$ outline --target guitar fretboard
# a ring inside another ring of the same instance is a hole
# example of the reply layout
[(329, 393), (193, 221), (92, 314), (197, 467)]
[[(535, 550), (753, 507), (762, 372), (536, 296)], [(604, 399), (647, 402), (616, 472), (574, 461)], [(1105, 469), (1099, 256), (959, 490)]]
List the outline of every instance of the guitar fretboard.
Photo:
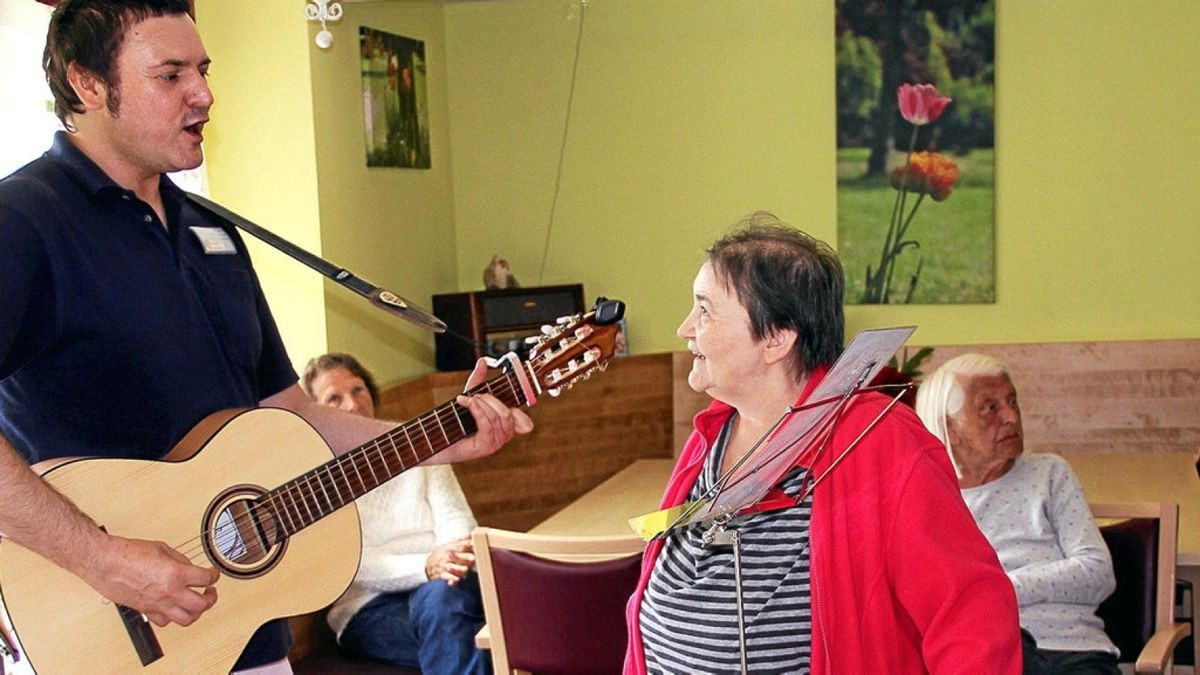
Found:
[[(281, 485), (260, 498), (259, 503), (275, 522), (275, 530), (281, 540), (289, 537), (448, 447), (476, 433), (477, 429), (469, 411), (451, 400), (357, 448)], [(469, 394), (488, 393), (510, 407), (527, 406), (516, 373), (508, 372), (476, 387)]]

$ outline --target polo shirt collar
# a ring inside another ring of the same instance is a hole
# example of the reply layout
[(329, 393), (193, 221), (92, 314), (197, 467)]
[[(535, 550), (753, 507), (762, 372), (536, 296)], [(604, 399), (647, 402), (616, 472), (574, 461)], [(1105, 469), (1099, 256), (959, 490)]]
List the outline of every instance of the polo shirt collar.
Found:
[[(47, 153), (48, 157), (55, 161), (66, 173), (82, 187), (89, 196), (95, 197), (106, 191), (115, 191), (120, 194), (133, 193), (116, 183), (93, 161), (71, 141), (68, 132), (57, 130), (51, 147)], [(182, 200), (181, 190), (171, 181), (160, 176), (159, 188), (164, 196)]]

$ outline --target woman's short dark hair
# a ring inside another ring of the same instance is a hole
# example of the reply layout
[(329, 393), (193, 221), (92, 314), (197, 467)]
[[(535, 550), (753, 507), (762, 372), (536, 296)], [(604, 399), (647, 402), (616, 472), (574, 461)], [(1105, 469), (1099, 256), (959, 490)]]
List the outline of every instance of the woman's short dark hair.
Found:
[(817, 367), (833, 364), (841, 353), (844, 339), (844, 272), (836, 254), (827, 244), (787, 225), (769, 212), (757, 212), (739, 222), (736, 231), (715, 242), (707, 253), (718, 277), (734, 291), (749, 315), (752, 336), (759, 341), (776, 331), (790, 329), (798, 334), (793, 364), (796, 377), (809, 374)]
[(306, 394), (313, 399), (312, 383), (319, 375), (325, 372), (341, 368), (360, 378), (364, 383), (371, 397), (373, 405), (378, 407), (380, 403), (379, 390), (372, 376), (355, 357), (344, 353), (328, 353), (312, 359), (307, 364), (301, 377), (301, 385)]
[(128, 29), (147, 18), (190, 13), (189, 0), (64, 0), (52, 14), (43, 55), (43, 66), (46, 78), (54, 98), (55, 113), (67, 128), (72, 128), (67, 118), (73, 113), (83, 113), (85, 108), (67, 78), (68, 66), (72, 63), (96, 76), (109, 91), (108, 110), (115, 115), (119, 110), (118, 79), (115, 67), (116, 56)]

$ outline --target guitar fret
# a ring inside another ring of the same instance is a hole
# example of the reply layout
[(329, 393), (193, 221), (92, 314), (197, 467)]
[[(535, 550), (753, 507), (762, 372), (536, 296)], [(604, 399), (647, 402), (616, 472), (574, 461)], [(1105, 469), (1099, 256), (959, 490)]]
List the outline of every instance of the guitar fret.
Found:
[(287, 527), (283, 521), (276, 501), (273, 495), (268, 494), (266, 498), (262, 503), (267, 507), (270, 512), (277, 529), (284, 530), (288, 535)]
[(378, 456), (379, 466), (387, 476), (382, 480), (385, 481), (390, 480), (394, 475), (387, 461), (387, 457), (384, 453), (384, 449), (380, 441), (377, 440), (373, 442), (372, 446)]
[[(333, 510), (332, 505), (333, 503), (327, 490), (324, 482), (318, 473), (314, 478), (320, 491), (317, 495), (318, 496), (317, 505), (317, 511), (322, 517)], [(320, 498), (324, 497), (324, 504), (321, 503)]]
[(368, 484), (360, 469), (356, 454), (352, 456), (351, 465), (353, 468), (361, 486), (361, 493), (366, 493), (372, 486), (379, 485), (376, 483)]
[(452, 442), (443, 425), (440, 416), (440, 409), (435, 414), (434, 420), (435, 419), (442, 434), (445, 439), (447, 448)]
[[(307, 521), (305, 524), (305, 528), (317, 520), (313, 516), (312, 504), (310, 506), (309, 498), (311, 494), (307, 489), (307, 484), (309, 480), (308, 476), (305, 476), (304, 485), (297, 485), (300, 495), (300, 504), (304, 507), (304, 511), (307, 512)], [(304, 513), (301, 512), (302, 522), (304, 521)]]
[(376, 450), (380, 461), (380, 465), (387, 477), (383, 480), (389, 480), (395, 475), (395, 471), (393, 467), (392, 459), (395, 455), (396, 451), (394, 445), (389, 448), (379, 441), (376, 441)]
[(419, 459), (416, 452), (416, 447), (409, 432), (408, 425), (402, 425), (401, 428), (403, 431), (409, 447), (414, 457), (419, 463)]
[[(404, 439), (408, 444), (408, 449), (413, 451), (413, 456), (416, 456), (416, 449), (413, 442), (413, 437), (408, 434), (408, 424), (402, 424), (399, 429), (404, 432)], [(397, 449), (397, 454), (401, 451)]]
[(377, 486), (383, 483), (380, 481), (374, 469), (373, 463), (369, 456), (369, 453), (364, 453), (364, 459), (366, 459), (367, 468), (369, 469), (373, 481), (373, 485)]
[(469, 435), (464, 424), (461, 415), (461, 413), (464, 409), (460, 406), (456, 404), (452, 404), (451, 409), (453, 416), (459, 427), (461, 438), (465, 438)]
[[(335, 463), (336, 467), (340, 474), (342, 485), (339, 487), (335, 482), (335, 487), (339, 492), (339, 497), (340, 505), (344, 505), (348, 503), (364, 492), (365, 486), (361, 482), (353, 465), (353, 456), (348, 454), (338, 458)], [(341, 496), (341, 489), (345, 489), (348, 494), (348, 498)], [(358, 479), (358, 486), (356, 489), (355, 482)]]
[(513, 380), (514, 378), (510, 375), (505, 375), (503, 378), (508, 385), (514, 397), (514, 401), (519, 402), (520, 398), (518, 394), (517, 389)]
[(382, 439), (377, 442), (380, 449), (380, 455), (383, 460), (388, 476), (388, 480), (402, 472), (406, 468), (404, 464), (400, 450), (394, 442), (389, 442), (385, 445), (383, 441), (390, 439)]
[(284, 511), (287, 516), (289, 523), (289, 528), (291, 533), (298, 532), (302, 527), (297, 527), (297, 523), (303, 521), (299, 517), (299, 511), (295, 503), (294, 498), (291, 494), (291, 489), (290, 487), (280, 494), (281, 499), (286, 496), (287, 500), (284, 504)]
[[(430, 449), (430, 453), (433, 454), (433, 442), (430, 437), (430, 433), (425, 428), (425, 420), (428, 418), (423, 416), (418, 419), (418, 424), (421, 429), (421, 436), (425, 436), (425, 443)], [(421, 461), (419, 454), (413, 453), (414, 458), (419, 462)]]
[(348, 502), (343, 497), (340, 490), (338, 487), (338, 481), (333, 476), (332, 472), (335, 467), (342, 472), (342, 482), (346, 483), (346, 475), (339, 463), (332, 466), (328, 472), (337, 500), (335, 510), (343, 506)]

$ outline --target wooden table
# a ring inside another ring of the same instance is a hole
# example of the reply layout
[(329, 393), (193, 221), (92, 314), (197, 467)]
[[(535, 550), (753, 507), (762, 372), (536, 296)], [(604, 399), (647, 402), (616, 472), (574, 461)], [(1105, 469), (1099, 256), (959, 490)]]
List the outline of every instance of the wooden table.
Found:
[(541, 523), (529, 530), (531, 533), (564, 535), (595, 536), (632, 534), (626, 520), (657, 509), (675, 459), (642, 459), (634, 462)]

